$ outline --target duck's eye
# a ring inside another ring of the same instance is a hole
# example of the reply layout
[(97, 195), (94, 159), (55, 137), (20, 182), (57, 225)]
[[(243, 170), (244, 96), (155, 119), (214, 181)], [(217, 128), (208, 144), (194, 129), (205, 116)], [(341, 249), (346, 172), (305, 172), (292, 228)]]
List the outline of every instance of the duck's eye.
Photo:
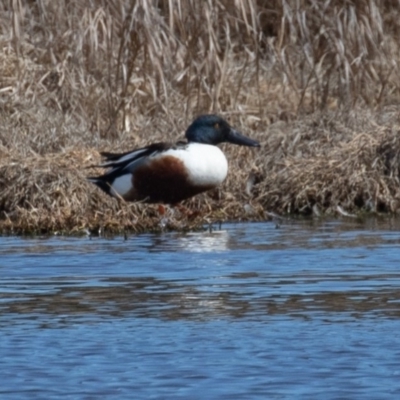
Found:
[(220, 129), (220, 124), (219, 123), (215, 123), (214, 126), (215, 129)]

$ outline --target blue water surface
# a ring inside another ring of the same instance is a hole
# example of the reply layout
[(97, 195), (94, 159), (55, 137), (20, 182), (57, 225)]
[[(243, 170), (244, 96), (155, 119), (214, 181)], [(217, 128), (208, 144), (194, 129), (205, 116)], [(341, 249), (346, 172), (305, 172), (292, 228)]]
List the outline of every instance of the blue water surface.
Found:
[(400, 397), (400, 234), (398, 221), (363, 221), (296, 222), (245, 224), (231, 224), (213, 232), (148, 234), (109, 238), (24, 238), (0, 237), (0, 397), (7, 399), (92, 399), (96, 398), (129, 399), (291, 399), (295, 398), (352, 399), (391, 399)]

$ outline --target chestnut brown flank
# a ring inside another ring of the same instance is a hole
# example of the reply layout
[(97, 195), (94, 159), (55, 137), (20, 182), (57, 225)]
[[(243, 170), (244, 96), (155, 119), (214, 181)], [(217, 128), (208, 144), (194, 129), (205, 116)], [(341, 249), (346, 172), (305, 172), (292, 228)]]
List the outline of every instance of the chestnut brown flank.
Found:
[(213, 185), (194, 186), (189, 183), (188, 179), (188, 175), (182, 161), (172, 156), (164, 156), (157, 160), (153, 160), (148, 165), (144, 165), (135, 170), (132, 179), (134, 189), (124, 196), (125, 201), (133, 201), (144, 200), (149, 203), (159, 203), (174, 204), (205, 191), (212, 189)]

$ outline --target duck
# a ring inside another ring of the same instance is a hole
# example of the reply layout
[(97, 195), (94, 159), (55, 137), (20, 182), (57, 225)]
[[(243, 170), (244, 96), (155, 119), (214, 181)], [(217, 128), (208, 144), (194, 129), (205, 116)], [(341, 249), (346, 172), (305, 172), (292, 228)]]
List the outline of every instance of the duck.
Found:
[(260, 147), (260, 143), (244, 135), (239, 131), (231, 127), (227, 121), (218, 115), (209, 114), (199, 116), (190, 124), (185, 133), (186, 141), (179, 141), (175, 143), (155, 143), (123, 153), (100, 152), (105, 161), (96, 167), (107, 168), (104, 175), (86, 178), (107, 194), (118, 199), (122, 199), (127, 202), (138, 202), (176, 205), (182, 201), (219, 186), (226, 179), (228, 172), (228, 163), (225, 155), (217, 145), (225, 142), (237, 145), (251, 147)]

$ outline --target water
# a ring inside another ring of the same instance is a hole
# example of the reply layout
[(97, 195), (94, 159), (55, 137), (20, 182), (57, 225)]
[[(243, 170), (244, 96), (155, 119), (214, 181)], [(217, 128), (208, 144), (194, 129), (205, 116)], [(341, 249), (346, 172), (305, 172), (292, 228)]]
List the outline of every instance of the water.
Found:
[(273, 223), (224, 225), (220, 231), (183, 234), (173, 233), (135, 235), (127, 238), (0, 238), (0, 397), (6, 399), (91, 399), (95, 398), (142, 399), (253, 399), (333, 398), (391, 399), (400, 397), (400, 222), (395, 220), (362, 222), (284, 222), (278, 229)]

